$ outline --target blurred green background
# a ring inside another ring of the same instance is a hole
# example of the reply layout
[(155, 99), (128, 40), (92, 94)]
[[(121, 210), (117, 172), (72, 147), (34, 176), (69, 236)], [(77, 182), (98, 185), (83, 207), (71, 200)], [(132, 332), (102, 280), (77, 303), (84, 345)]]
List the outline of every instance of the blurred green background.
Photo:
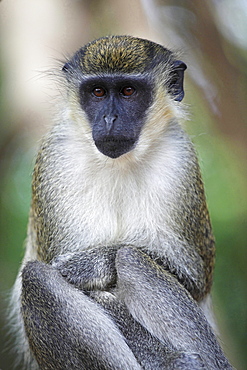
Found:
[[(53, 76), (44, 72), (59, 65), (58, 61), (71, 54), (85, 43), (97, 37), (110, 34), (128, 34), (149, 38), (175, 50), (181, 51), (181, 57), (188, 66), (185, 84), (186, 97), (185, 102), (189, 107), (190, 116), (186, 126), (197, 148), (205, 184), (208, 202), (217, 244), (217, 257), (213, 293), (214, 306), (220, 329), (224, 349), (232, 364), (239, 370), (247, 368), (247, 270), (246, 266), (247, 204), (246, 198), (247, 192), (247, 106), (246, 102), (247, 82), (247, 1), (233, 0), (198, 2), (193, 1), (117, 0), (70, 1), (52, 0), (21, 0), (17, 2), (9, 0), (0, 2), (0, 177), (0, 288), (1, 292), (0, 309), (0, 350), (6, 347), (5, 325), (6, 304), (9, 291), (14, 282), (24, 252), (23, 248), (29, 211), (31, 174), (39, 139), (49, 126), (52, 115), (54, 97), (60, 93)], [(4, 350), (0, 356), (0, 370), (10, 370), (12, 357)]]

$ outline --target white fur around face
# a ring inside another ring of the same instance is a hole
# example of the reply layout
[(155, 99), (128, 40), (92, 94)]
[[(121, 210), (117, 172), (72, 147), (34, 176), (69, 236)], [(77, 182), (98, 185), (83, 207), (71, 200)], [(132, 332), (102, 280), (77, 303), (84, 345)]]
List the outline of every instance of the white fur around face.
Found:
[[(132, 244), (138, 246), (144, 246), (151, 250), (156, 249), (167, 243), (168, 236), (171, 232), (172, 216), (169, 211), (177, 196), (176, 189), (182, 175), (180, 168), (182, 161), (188, 157), (185, 147), (186, 136), (174, 135), (176, 127), (181, 135), (181, 129), (178, 124), (172, 120), (172, 111), (165, 111), (160, 107), (154, 106), (152, 110), (156, 120), (150, 115), (136, 146), (132, 151), (116, 159), (109, 158), (100, 153), (94, 144), (88, 122), (81, 112), (71, 115), (69, 111), (70, 124), (56, 126), (54, 138), (59, 135), (62, 139), (59, 145), (54, 145), (54, 153), (50, 153), (52, 160), (48, 161), (47, 173), (50, 178), (47, 197), (51, 198), (52, 193), (57, 199), (55, 211), (64, 234), (59, 237), (59, 248), (61, 252), (65, 247), (67, 252), (101, 245), (124, 244)], [(54, 168), (58, 168), (57, 172), (54, 177)], [(60, 185), (56, 192), (57, 180)]]

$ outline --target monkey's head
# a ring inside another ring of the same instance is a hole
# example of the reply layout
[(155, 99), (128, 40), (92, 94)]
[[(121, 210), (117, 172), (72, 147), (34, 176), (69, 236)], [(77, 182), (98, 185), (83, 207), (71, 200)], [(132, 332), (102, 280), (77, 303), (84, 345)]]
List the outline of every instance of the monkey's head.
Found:
[[(63, 69), (70, 87), (72, 86), (80, 103), (80, 107), (85, 113), (92, 131), (92, 136), (95, 144), (99, 151), (110, 158), (116, 158), (132, 150), (137, 144), (142, 130), (146, 123), (148, 114), (154, 102), (157, 98), (157, 91), (161, 89), (169, 97), (170, 101), (179, 102), (183, 99), (184, 94), (183, 87), (183, 76), (186, 66), (183, 62), (176, 60), (172, 52), (158, 44), (147, 40), (126, 36), (112, 36), (99, 39), (87, 44), (76, 53), (71, 60), (64, 65)], [(163, 105), (160, 100), (159, 105)]]

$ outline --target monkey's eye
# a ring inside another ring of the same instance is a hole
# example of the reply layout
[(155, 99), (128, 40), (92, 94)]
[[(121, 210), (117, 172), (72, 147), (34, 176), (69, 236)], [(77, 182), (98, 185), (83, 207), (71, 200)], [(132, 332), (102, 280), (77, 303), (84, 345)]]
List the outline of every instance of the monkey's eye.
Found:
[(102, 97), (106, 95), (106, 92), (104, 88), (100, 87), (95, 87), (97, 88), (94, 88), (92, 92), (94, 96), (98, 97)]
[(132, 87), (130, 86), (126, 86), (122, 88), (120, 92), (122, 95), (127, 97), (133, 95), (135, 91), (136, 90)]

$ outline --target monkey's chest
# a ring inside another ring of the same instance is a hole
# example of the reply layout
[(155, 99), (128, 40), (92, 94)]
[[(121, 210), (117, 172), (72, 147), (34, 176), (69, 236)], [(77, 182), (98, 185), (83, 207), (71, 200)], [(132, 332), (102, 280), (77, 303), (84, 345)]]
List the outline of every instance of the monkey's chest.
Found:
[(70, 210), (77, 217), (71, 217), (73, 222), (70, 226), (70, 231), (65, 224), (64, 226), (68, 233), (76, 234), (81, 248), (87, 248), (91, 246), (121, 244), (132, 244), (138, 246), (146, 246), (150, 244), (159, 243), (162, 236), (165, 232), (166, 218), (166, 214), (158, 202), (155, 205), (150, 197), (145, 198), (137, 190), (136, 193), (123, 196), (115, 196), (109, 192), (102, 192), (97, 195), (87, 194), (79, 201), (75, 202)]

